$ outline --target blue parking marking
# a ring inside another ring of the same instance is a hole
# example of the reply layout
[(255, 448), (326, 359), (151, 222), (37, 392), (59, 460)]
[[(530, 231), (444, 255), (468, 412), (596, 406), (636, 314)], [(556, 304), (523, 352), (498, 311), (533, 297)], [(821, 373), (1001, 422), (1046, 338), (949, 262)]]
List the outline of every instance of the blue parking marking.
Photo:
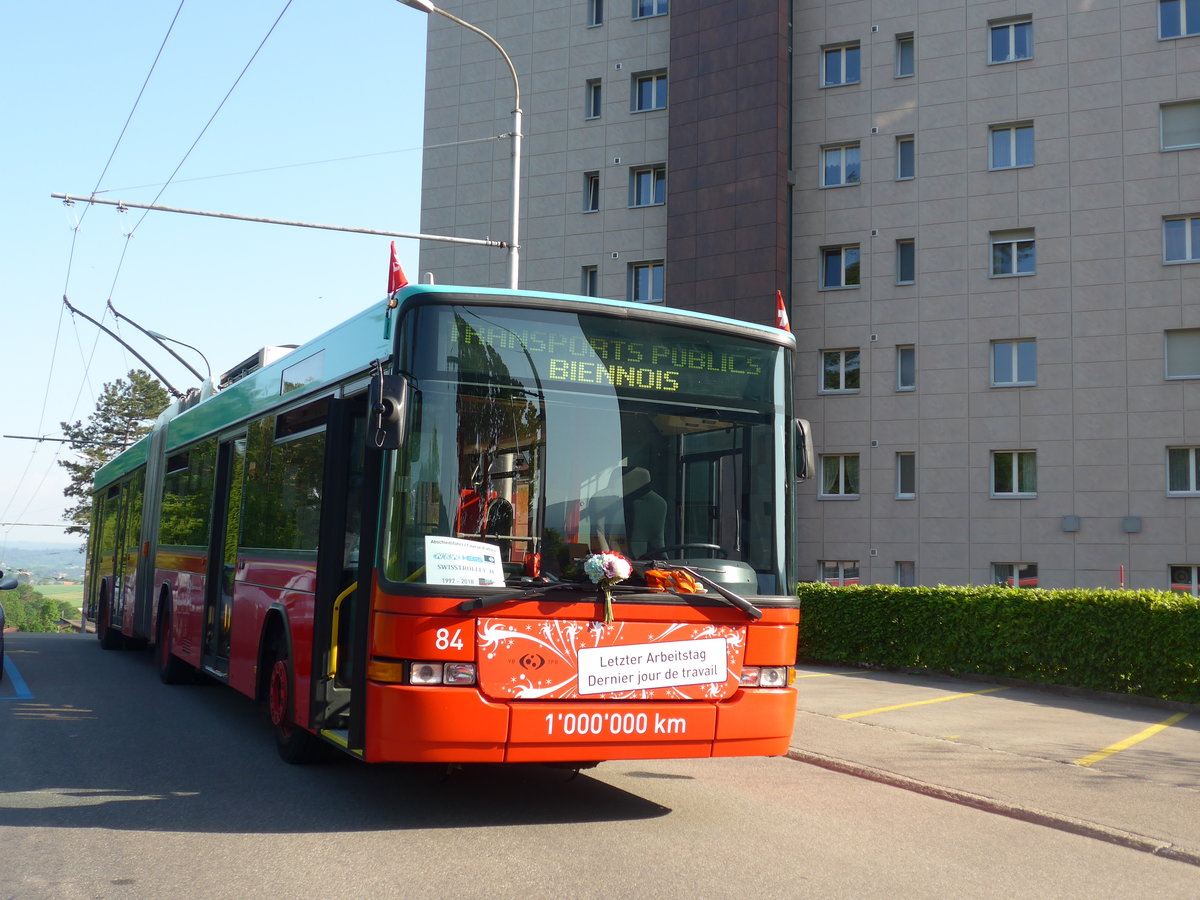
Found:
[(14, 696), (0, 696), (0, 701), (13, 700), (30, 700), (33, 696), (10, 656), (6, 653), (3, 665), (6, 679), (10, 681), (16, 692)]

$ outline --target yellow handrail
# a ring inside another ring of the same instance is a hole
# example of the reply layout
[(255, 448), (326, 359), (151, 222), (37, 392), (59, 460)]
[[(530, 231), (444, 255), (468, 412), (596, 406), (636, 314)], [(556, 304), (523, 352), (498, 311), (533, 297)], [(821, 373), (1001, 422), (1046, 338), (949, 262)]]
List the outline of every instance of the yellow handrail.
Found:
[(358, 584), (356, 580), (342, 592), (335, 600), (333, 607), (333, 615), (331, 641), (330, 666), (328, 674), (331, 679), (336, 676), (338, 659), (338, 648), (340, 613), (340, 608), (344, 600), (357, 589)]

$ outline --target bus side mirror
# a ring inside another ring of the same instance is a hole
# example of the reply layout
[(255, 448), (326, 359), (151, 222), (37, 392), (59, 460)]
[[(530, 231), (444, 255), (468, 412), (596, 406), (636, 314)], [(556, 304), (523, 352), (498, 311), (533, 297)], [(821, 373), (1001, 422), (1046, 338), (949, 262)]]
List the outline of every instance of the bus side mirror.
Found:
[(795, 420), (796, 438), (795, 465), (796, 469), (795, 475), (798, 480), (803, 481), (811, 477), (815, 471), (815, 463), (813, 445), (811, 438), (812, 431), (810, 421), (798, 418)]
[(368, 421), (367, 436), (368, 446), (378, 449), (399, 449), (404, 441), (405, 417), (408, 400), (408, 381), (404, 376), (376, 374), (372, 377), (368, 397)]
[(3, 577), (3, 572), (0, 570), (0, 591), (16, 590), (19, 583), (17, 578), (11, 576), (7, 577)]

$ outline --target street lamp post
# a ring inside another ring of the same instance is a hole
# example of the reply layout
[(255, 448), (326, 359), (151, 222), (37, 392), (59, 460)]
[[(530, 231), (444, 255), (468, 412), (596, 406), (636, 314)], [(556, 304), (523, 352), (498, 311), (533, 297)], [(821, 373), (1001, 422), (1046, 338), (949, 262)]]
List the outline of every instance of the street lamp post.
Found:
[(520, 178), (522, 130), (522, 113), (519, 81), (515, 67), (509, 55), (495, 38), (476, 26), (436, 6), (428, 0), (398, 0), (401, 4), (428, 14), (438, 14), (481, 36), (496, 48), (508, 67), (513, 83), (514, 94), (513, 127), (511, 136), (512, 180), (510, 236), (507, 250), (508, 272), (508, 287), (515, 290), (518, 286), (519, 250)]

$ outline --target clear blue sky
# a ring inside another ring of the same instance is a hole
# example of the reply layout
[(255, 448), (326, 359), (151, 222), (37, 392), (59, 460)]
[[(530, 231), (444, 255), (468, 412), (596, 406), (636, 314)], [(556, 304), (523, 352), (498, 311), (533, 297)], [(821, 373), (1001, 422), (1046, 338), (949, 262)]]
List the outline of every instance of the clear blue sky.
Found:
[[(64, 311), (61, 297), (98, 320), (110, 296), (118, 311), (147, 327), (200, 348), (217, 374), (265, 345), (302, 342), (384, 296), (390, 239), (151, 212), (128, 239), (122, 233), (143, 214), (93, 205), (75, 233), (54, 193), (90, 194), (116, 145), (116, 153), (99, 186), (109, 198), (150, 203), (206, 124), (285, 6), (287, 0), (187, 0), (119, 146), (117, 141), (179, 5), (177, 0), (121, 0), (115, 3), (51, 0), (0, 3), (0, 68), (5, 86), (3, 139), (0, 143), (0, 306), (4, 324), (0, 366), (0, 434), (60, 436), (60, 421), (87, 419), (101, 386), (140, 364), (87, 322)], [(158, 202), (171, 206), (406, 232), (418, 232), (426, 17), (391, 0), (293, 0), (279, 24)], [(72, 540), (53, 524), (62, 522), (64, 473), (56, 461), (62, 445), (0, 439), (0, 522), (32, 525), (0, 525), (0, 558), (11, 542)], [(126, 324), (120, 331), (181, 390), (195, 382), (185, 369)], [(415, 281), (417, 242), (397, 240), (401, 263)]]

